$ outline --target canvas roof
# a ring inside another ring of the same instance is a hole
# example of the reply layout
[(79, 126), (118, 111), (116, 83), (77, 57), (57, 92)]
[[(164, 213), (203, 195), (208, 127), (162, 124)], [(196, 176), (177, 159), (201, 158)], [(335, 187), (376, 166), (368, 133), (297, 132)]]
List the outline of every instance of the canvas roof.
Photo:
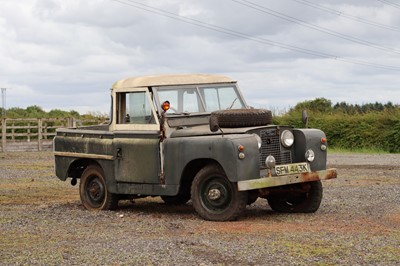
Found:
[(232, 83), (237, 82), (230, 78), (222, 75), (206, 74), (174, 74), (170, 75), (156, 75), (150, 76), (134, 77), (121, 80), (114, 83), (112, 89), (123, 88), (151, 87), (164, 86), (189, 85), (211, 84), (226, 83)]

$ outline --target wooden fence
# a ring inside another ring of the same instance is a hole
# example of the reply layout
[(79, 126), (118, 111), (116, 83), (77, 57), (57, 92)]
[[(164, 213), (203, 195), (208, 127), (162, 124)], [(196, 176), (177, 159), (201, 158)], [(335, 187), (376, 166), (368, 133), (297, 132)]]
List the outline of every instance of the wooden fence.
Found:
[(10, 151), (33, 151), (52, 150), (52, 141), (56, 133), (57, 128), (73, 127), (89, 125), (94, 125), (104, 123), (104, 120), (96, 119), (98, 120), (79, 120), (72, 118), (30, 118), (16, 119), (2, 118), (1, 123), (1, 152)]

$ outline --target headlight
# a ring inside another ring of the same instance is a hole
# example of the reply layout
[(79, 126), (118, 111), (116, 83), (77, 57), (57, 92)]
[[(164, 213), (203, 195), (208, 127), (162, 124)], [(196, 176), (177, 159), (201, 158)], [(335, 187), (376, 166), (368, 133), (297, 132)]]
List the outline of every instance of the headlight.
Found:
[(284, 130), (281, 135), (281, 141), (282, 145), (286, 148), (290, 148), (293, 144), (294, 142), (294, 136), (292, 132), (288, 130)]
[(305, 155), (305, 159), (309, 162), (313, 162), (315, 158), (315, 154), (314, 154), (313, 150), (310, 149), (306, 151)]
[(255, 137), (257, 141), (258, 145), (258, 149), (260, 149), (262, 145), (262, 140), (260, 136), (256, 134), (254, 134)]

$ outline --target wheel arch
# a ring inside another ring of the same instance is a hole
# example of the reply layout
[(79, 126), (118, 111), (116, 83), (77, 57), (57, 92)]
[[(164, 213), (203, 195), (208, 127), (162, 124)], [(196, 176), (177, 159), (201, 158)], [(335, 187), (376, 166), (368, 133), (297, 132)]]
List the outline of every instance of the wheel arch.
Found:
[(195, 159), (186, 164), (186, 165), (183, 170), (181, 176), (179, 192), (189, 192), (190, 194), (191, 185), (194, 178), (199, 171), (207, 165), (213, 164), (218, 165), (225, 173), (225, 171), (219, 162), (213, 159), (205, 158), (203, 158), (199, 159)]
[(81, 176), (84, 170), (90, 165), (95, 165), (99, 166), (104, 172), (104, 170), (101, 164), (97, 161), (93, 159), (89, 159), (83, 158), (85, 159), (80, 158), (73, 161), (70, 165), (67, 172), (67, 177), (76, 178), (76, 179), (81, 178)]

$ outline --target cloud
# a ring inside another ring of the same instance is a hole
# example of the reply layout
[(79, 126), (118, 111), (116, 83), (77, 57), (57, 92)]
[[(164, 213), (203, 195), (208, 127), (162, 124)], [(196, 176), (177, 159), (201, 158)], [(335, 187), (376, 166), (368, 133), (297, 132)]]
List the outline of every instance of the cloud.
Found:
[[(3, 0), (0, 12), (0, 86), (9, 88), (7, 106), (24, 107), (36, 104), (46, 109), (59, 108), (68, 110), (109, 112), (109, 88), (117, 80), (132, 76), (165, 73), (189, 73), (193, 72), (225, 74), (237, 79), (249, 104), (257, 107), (274, 108), (288, 108), (300, 101), (323, 97), (336, 101), (359, 103), (380, 101), (400, 103), (399, 71), (364, 66), (356, 63), (363, 62), (400, 67), (400, 54), (357, 43), (296, 24), (239, 4), (234, 1), (213, 1), (175, 0), (161, 1), (149, 0), (140, 2), (158, 9), (198, 21), (205, 23), (201, 27), (163, 16), (137, 8), (132, 5), (148, 8), (127, 0), (121, 2), (109, 0), (66, 1), (56, 0), (19, 1)], [(388, 48), (400, 47), (400, 32), (379, 28), (315, 9), (292, 0), (276, 1), (250, 0), (257, 4), (309, 23)], [(340, 1), (324, 0), (318, 4), (359, 17), (400, 28), (399, 10), (376, 1), (347, 0)], [(337, 60), (324, 58), (296, 51), (295, 47), (334, 56)], [(286, 49), (278, 45), (269, 45), (271, 41), (290, 45), (294, 49)], [(206, 29), (217, 24), (216, 30)], [(229, 28), (230, 34), (223, 33)]]

